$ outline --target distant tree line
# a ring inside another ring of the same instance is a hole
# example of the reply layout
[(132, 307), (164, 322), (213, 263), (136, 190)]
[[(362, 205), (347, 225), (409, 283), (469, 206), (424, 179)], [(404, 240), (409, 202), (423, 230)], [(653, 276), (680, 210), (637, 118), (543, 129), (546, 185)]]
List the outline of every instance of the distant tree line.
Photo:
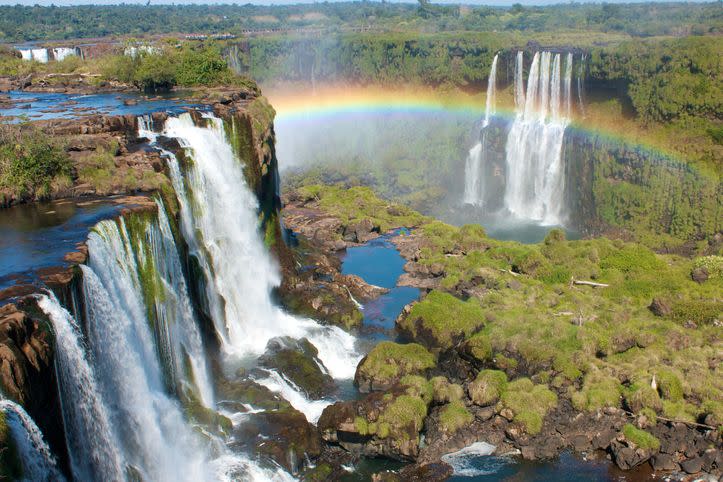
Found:
[(523, 6), (517, 3), (511, 7), (436, 5), (426, 0), (417, 5), (382, 2), (351, 2), (269, 6), (255, 5), (172, 5), (53, 6), (0, 6), (0, 41), (12, 42), (102, 37), (112, 35), (136, 36), (175, 33), (230, 33), (241, 34), (244, 30), (318, 28), (330, 30), (341, 29), (373, 29), (379, 31), (403, 31), (424, 33), (470, 31), (508, 32), (512, 31), (529, 32), (559, 31), (616, 32), (635, 36), (684, 35), (703, 35), (723, 32), (723, 10), (718, 2), (708, 3), (568, 4), (549, 6)]

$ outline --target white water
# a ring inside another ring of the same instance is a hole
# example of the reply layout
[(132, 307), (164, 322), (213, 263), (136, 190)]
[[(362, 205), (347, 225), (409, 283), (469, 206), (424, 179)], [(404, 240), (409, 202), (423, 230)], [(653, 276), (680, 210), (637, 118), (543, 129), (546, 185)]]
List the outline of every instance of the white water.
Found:
[(18, 49), (21, 54), (23, 60), (27, 61), (31, 61), (32, 59), (32, 50), (30, 49)]
[(300, 389), (292, 382), (288, 380), (275, 371), (270, 370), (266, 370), (268, 377), (257, 379), (256, 382), (274, 392), (278, 393), (292, 405), (296, 409), (303, 413), (311, 424), (316, 424), (322, 413), (325, 408), (334, 402), (330, 400), (310, 400), (305, 397)]
[(62, 47), (52, 49), (54, 57), (56, 61), (61, 61), (68, 57), (72, 56), (76, 56), (76, 51), (74, 48)]
[(1, 399), (0, 408), (4, 413), (6, 418), (6, 423), (9, 429), (17, 450), (17, 454), (22, 464), (24, 481), (33, 482), (61, 482), (65, 479), (58, 469), (56, 460), (44, 439), (42, 433), (32, 419), (21, 406), (9, 400)]
[(496, 73), (497, 69), (498, 55), (495, 55), (492, 64), (488, 81), (485, 116), (482, 127), (482, 139), (470, 149), (466, 162), (465, 169), (465, 178), (464, 203), (480, 206), (484, 204), (484, 185), (483, 173), (486, 163), (487, 128), (489, 124), (490, 117), (496, 113)]
[(49, 317), (53, 325), (56, 341), (56, 366), (66, 439), (71, 463), (71, 469), (75, 480), (120, 480), (124, 477), (123, 472), (124, 463), (118, 449), (119, 444), (111, 424), (107, 409), (102, 399), (95, 375), (84, 349), (79, 328), (70, 314), (58, 302), (53, 294), (39, 297), (38, 305)]
[(277, 336), (306, 337), (319, 349), (319, 357), (335, 379), (352, 378), (360, 356), (354, 348), (355, 341), (353, 337), (339, 328), (322, 326), (312, 320), (294, 317), (280, 309), (271, 299), (271, 290), (281, 282), (278, 267), (264, 245), (258, 230), (258, 201), (246, 183), (242, 167), (227, 139), (220, 119), (207, 115), (208, 127), (195, 126), (189, 114), (166, 120), (164, 135), (177, 138), (191, 159), (183, 174), (174, 155), (169, 155), (169, 169), (180, 205), (182, 230), (192, 253), (198, 258), (207, 280), (207, 303), (225, 353), (236, 358), (258, 355), (264, 352), (268, 340)]
[(563, 224), (564, 218), (564, 161), (562, 157), (562, 148), (565, 129), (569, 122), (571, 88), (572, 56), (568, 55), (563, 78), (561, 74), (561, 55), (548, 52), (535, 53), (528, 77), (526, 95), (523, 96), (522, 54), (518, 52), (515, 76), (516, 116), (509, 133), (506, 145), (507, 176), (505, 198), (505, 207), (515, 217), (537, 221), (547, 225)]
[(31, 49), (32, 60), (34, 60), (41, 63), (47, 63), (49, 55), (48, 54), (48, 50), (44, 48), (40, 48), (36, 49)]
[[(454, 475), (465, 477), (477, 477), (496, 473), (502, 464), (499, 458), (495, 458), (496, 464), (482, 458), (492, 455), (497, 447), (485, 442), (476, 442), (458, 451), (443, 455), (440, 459), (452, 467)], [(479, 463), (482, 461), (487, 463)]]

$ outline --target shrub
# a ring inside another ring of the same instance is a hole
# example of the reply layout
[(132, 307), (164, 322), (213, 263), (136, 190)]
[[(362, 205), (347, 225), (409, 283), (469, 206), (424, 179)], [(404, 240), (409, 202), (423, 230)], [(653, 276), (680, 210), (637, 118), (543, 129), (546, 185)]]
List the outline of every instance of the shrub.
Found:
[(696, 258), (694, 261), (693, 266), (694, 269), (703, 268), (708, 272), (709, 279), (714, 279), (723, 277), (723, 256), (717, 256), (708, 256)]

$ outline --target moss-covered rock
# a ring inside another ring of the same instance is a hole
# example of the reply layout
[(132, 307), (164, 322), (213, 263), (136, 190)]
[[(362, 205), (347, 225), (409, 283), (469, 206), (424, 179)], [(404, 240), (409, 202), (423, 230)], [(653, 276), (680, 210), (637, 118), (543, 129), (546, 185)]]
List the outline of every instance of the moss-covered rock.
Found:
[(616, 378), (606, 375), (597, 371), (592, 371), (585, 376), (582, 389), (572, 395), (572, 402), (574, 407), (579, 410), (592, 411), (598, 410), (607, 407), (619, 407), (621, 400), (621, 394), (622, 388), (619, 382)]
[(400, 344), (385, 341), (380, 343), (371, 350), (367, 356), (362, 359), (357, 368), (354, 379), (356, 384), (363, 393), (375, 390), (386, 390), (399, 381), (403, 376), (413, 374), (421, 374), (435, 365), (436, 357), (422, 346), (416, 343)]
[(553, 392), (549, 390), (547, 386), (542, 384), (536, 385), (530, 380), (526, 378), (521, 378), (508, 384), (506, 389), (501, 396), (501, 402), (504, 407), (512, 410), (514, 415), (514, 421), (522, 425), (528, 433), (534, 435), (541, 431), (544, 418), (548, 411), (557, 405), (557, 395)]
[(431, 378), (430, 382), (433, 390), (433, 399), (435, 403), (449, 403), (460, 400), (464, 395), (464, 390), (461, 385), (449, 382), (448, 378), (441, 376)]
[(507, 386), (507, 376), (503, 371), (495, 370), (481, 370), (478, 374), (475, 380), (469, 385), (468, 390), (470, 398), (475, 405), (486, 406), (491, 405), (498, 401)]
[(466, 426), (474, 420), (474, 416), (461, 401), (457, 400), (447, 404), (441, 409), (439, 417), (440, 428), (444, 433), (452, 434), (461, 428)]
[(326, 371), (322, 371), (323, 364), (318, 358), (318, 349), (305, 338), (298, 340), (287, 337), (281, 337), (269, 340), (265, 353), (259, 360), (260, 365), (280, 372), (302, 390), (310, 399), (319, 399), (332, 393), (335, 389), (335, 384), (331, 376)]
[(408, 333), (417, 341), (434, 350), (445, 350), (454, 346), (480, 329), (484, 322), (484, 314), (479, 302), (475, 299), (463, 301), (447, 293), (439, 291), (432, 291), (422, 301), (415, 303), (407, 316), (400, 317), (397, 321), (398, 325), (404, 332)]
[(623, 434), (628, 441), (631, 442), (642, 449), (657, 451), (660, 447), (660, 440), (648, 432), (637, 428), (631, 424), (626, 424), (623, 428)]

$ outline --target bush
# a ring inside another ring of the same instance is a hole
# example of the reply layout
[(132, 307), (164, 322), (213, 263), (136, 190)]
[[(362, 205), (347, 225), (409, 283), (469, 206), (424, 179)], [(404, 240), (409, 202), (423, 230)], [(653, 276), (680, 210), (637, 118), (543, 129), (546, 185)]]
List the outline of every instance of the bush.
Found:
[(373, 390), (375, 384), (382, 387), (393, 384), (405, 375), (418, 374), (427, 369), (434, 367), (436, 358), (422, 346), (415, 343), (401, 344), (385, 341), (375, 346), (358, 366), (355, 378), (356, 383), (370, 381)]
[(703, 268), (707, 271), (709, 279), (714, 279), (723, 277), (723, 256), (707, 256), (703, 257), (696, 258), (693, 264), (693, 269)]
[(13, 126), (0, 124), (0, 187), (13, 192), (17, 198), (33, 198), (38, 199), (47, 197), (52, 192), (52, 183), (58, 177), (70, 175), (72, 166), (70, 158), (58, 142), (31, 126)]

